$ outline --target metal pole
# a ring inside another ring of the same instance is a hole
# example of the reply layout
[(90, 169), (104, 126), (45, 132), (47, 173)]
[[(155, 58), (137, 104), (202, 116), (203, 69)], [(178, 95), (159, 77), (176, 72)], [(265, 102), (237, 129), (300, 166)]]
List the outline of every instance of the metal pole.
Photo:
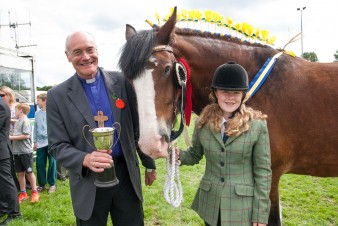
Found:
[(303, 58), (303, 36), (302, 21), (302, 14), (303, 10), (301, 10), (301, 53)]
[(305, 11), (306, 7), (301, 7), (303, 8), (296, 8), (298, 9), (296, 10), (301, 12), (301, 55), (303, 58), (303, 35), (302, 20), (302, 13), (304, 9)]

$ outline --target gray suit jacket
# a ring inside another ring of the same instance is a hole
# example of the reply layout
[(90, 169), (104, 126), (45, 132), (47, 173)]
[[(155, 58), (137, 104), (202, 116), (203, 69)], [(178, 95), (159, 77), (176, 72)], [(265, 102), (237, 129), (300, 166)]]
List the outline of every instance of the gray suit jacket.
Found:
[[(48, 138), (49, 142), (50, 152), (60, 164), (69, 170), (71, 195), (75, 216), (83, 220), (87, 220), (90, 218), (94, 204), (96, 192), (96, 188), (94, 184), (95, 174), (90, 170), (82, 165), (85, 155), (94, 150), (87, 143), (82, 134), (82, 129), (86, 124), (95, 129), (96, 125), (91, 110), (84, 91), (76, 74), (61, 84), (53, 88), (48, 92), (47, 109)], [(109, 72), (100, 69), (103, 77), (108, 94), (115, 121), (120, 123), (121, 127), (120, 141), (124, 157), (125, 157), (131, 181), (138, 197), (142, 202), (142, 196), (139, 164), (136, 152), (137, 150), (143, 165), (148, 168), (155, 169), (155, 161), (141, 153), (137, 145), (138, 123), (138, 118), (136, 96), (130, 83), (118, 72)], [(125, 107), (122, 109), (117, 108), (113, 96), (116, 95), (124, 101)], [(93, 138), (90, 133), (86, 130), (85, 135), (89, 141), (93, 144)]]

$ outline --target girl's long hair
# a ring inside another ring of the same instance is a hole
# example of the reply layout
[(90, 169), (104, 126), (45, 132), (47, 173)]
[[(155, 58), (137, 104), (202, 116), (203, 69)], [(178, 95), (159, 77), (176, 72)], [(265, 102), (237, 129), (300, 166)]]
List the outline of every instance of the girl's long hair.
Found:
[[(227, 124), (225, 132), (227, 136), (237, 136), (249, 130), (250, 126), (250, 120), (257, 119), (264, 120), (268, 117), (260, 111), (252, 109), (251, 107), (247, 107), (246, 105), (242, 103), (239, 108), (235, 111), (234, 115), (227, 120)], [(205, 125), (211, 129), (217, 132), (221, 132), (222, 120), (223, 116), (223, 112), (218, 103), (214, 91), (211, 91), (209, 96), (211, 103), (205, 107), (200, 115), (197, 127), (201, 128)]]

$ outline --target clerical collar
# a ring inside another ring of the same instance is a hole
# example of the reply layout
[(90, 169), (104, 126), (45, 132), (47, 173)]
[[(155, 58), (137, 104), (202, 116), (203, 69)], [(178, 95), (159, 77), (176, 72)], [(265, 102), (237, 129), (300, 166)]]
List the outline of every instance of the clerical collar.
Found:
[(100, 71), (99, 69), (95, 77), (91, 78), (92, 79), (87, 79), (81, 78), (81, 77), (77, 75), (77, 76), (83, 85), (84, 84), (89, 84), (87, 85), (93, 84), (98, 80), (100, 79)]
[(94, 83), (96, 80), (95, 76), (94, 78), (90, 79), (86, 79), (86, 83), (89, 84)]

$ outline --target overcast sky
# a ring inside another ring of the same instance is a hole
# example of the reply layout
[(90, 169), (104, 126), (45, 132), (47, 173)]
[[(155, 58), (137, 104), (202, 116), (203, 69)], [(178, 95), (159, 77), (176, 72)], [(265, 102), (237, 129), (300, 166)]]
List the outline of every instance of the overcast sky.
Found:
[[(255, 27), (269, 30), (271, 35), (275, 35), (277, 39), (275, 43), (276, 48), (282, 47), (301, 30), (301, 12), (296, 9), (306, 7), (302, 13), (303, 17), (303, 29), (304, 35), (303, 44), (304, 52), (314, 51), (317, 55), (320, 62), (330, 62), (334, 60), (333, 54), (338, 48), (338, 0), (238, 0), (234, 1), (220, 0), (126, 0), (119, 1), (111, 0), (60, 0), (56, 1), (40, 0), (1, 0), (0, 11), (0, 24), (5, 25), (9, 23), (9, 10), (11, 15), (11, 22), (23, 23), (31, 21), (31, 27), (27, 25), (21, 25), (16, 29), (16, 33), (18, 45), (36, 44), (36, 47), (26, 48), (21, 48), (21, 51), (32, 53), (36, 58), (36, 81), (38, 86), (58, 84), (74, 74), (74, 70), (66, 58), (64, 52), (65, 39), (69, 33), (80, 30), (84, 30), (93, 34), (98, 42), (99, 60), (99, 65), (109, 70), (118, 70), (117, 63), (120, 50), (125, 42), (125, 25), (130, 24), (137, 30), (151, 29), (145, 22), (146, 18), (156, 23), (155, 12), (159, 12), (162, 18), (168, 14), (170, 7), (176, 6), (180, 9), (198, 9), (202, 11), (209, 9), (217, 12), (225, 17), (230, 16), (234, 22), (246, 22)], [(14, 48), (15, 44), (14, 30), (1, 25), (0, 32), (0, 46)], [(298, 57), (301, 53), (301, 41), (290, 45), (285, 49), (293, 51)]]

